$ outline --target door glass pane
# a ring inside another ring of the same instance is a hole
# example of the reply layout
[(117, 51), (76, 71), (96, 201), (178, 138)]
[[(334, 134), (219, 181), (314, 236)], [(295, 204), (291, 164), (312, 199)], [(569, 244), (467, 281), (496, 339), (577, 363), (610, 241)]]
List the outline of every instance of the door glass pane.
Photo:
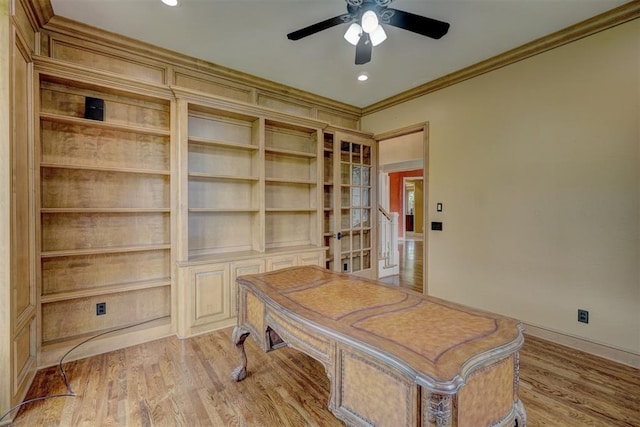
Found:
[(362, 267), (361, 267), (363, 270), (371, 268), (371, 262), (370, 251), (364, 251), (362, 254)]
[(342, 253), (347, 253), (351, 251), (351, 235), (347, 233), (344, 233), (341, 238), (340, 242), (341, 248)]
[(361, 221), (362, 223), (362, 216), (361, 209), (351, 209), (352, 217), (351, 228), (361, 228), (362, 226)]
[(350, 162), (350, 143), (348, 142), (342, 142), (341, 145), (341, 161), (344, 162)]
[(346, 186), (342, 186), (341, 189), (341, 207), (345, 208), (346, 207), (350, 207), (351, 205), (350, 191), (350, 187)]
[(370, 196), (369, 198), (370, 193), (370, 189), (366, 188), (362, 188), (362, 202), (361, 206), (365, 207), (369, 207), (370, 205)]
[(352, 166), (352, 179), (351, 184), (354, 185), (361, 185), (361, 167), (359, 166)]
[(371, 165), (371, 147), (365, 145), (362, 149), (363, 150), (362, 159), (362, 163), (366, 165)]
[(342, 209), (341, 212), (341, 230), (349, 230), (350, 226), (351, 215), (350, 214), (350, 209)]
[(369, 248), (371, 248), (371, 234), (369, 230), (363, 230), (362, 233), (362, 247), (366, 249)]
[(351, 184), (350, 167), (351, 166), (347, 163), (341, 163), (341, 182), (343, 185), (347, 185)]
[(362, 270), (361, 261), (361, 255), (358, 253), (352, 255), (352, 271), (354, 272)]
[(361, 167), (361, 185), (365, 186), (369, 186), (371, 185), (370, 180), (370, 172), (371, 168), (369, 167), (363, 167), (365, 166)]
[(362, 162), (361, 144), (352, 143), (352, 160), (351, 160), (353, 164), (361, 164)]
[(351, 190), (352, 195), (351, 200), (351, 206), (356, 207), (362, 206), (361, 205), (361, 188), (357, 187), (353, 187)]
[(352, 250), (357, 250), (361, 249), (361, 233), (359, 232), (353, 232), (352, 237)]
[(362, 227), (371, 227), (370, 220), (370, 209), (362, 209)]

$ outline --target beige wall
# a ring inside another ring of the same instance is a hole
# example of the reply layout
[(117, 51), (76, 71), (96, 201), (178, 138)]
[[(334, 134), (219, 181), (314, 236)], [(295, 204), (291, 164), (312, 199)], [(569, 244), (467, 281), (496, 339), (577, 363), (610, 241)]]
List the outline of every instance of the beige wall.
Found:
[[(516, 317), (528, 323), (640, 354), (640, 20), (636, 20), (484, 75), (363, 118), (363, 130), (380, 133), (428, 121), (430, 129), (429, 215), (432, 220), (443, 220), (444, 232), (432, 232), (429, 241), (429, 290), (432, 295)], [(586, 325), (577, 322), (577, 308), (590, 310), (590, 323)], [(444, 212), (435, 212), (435, 200), (444, 203)]]
[(398, 137), (381, 141), (379, 144), (378, 159), (380, 165), (399, 163), (413, 160), (418, 158), (422, 158), (423, 152), (423, 141), (424, 137), (422, 131)]

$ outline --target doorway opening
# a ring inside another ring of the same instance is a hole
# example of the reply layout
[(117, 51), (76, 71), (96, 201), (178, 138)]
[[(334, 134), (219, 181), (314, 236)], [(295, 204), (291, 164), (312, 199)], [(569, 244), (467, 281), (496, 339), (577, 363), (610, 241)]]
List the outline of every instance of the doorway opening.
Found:
[[(397, 273), (379, 274), (380, 281), (412, 289), (422, 293), (428, 293), (427, 278), (427, 262), (428, 233), (426, 229), (428, 200), (428, 123), (374, 136), (378, 143), (378, 156), (379, 184), (378, 197), (380, 208), (379, 216), (383, 219), (387, 216), (397, 215), (397, 225), (394, 231), (396, 241), (398, 257), (396, 261), (398, 265)], [(388, 243), (380, 242), (381, 247)], [(385, 234), (379, 231), (379, 236)]]

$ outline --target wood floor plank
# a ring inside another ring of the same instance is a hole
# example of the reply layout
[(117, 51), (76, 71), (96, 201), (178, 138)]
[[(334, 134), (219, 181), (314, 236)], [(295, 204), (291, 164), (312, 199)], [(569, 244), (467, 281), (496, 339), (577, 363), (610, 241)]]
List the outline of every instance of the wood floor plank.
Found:
[[(265, 354), (251, 338), (246, 341), (249, 375), (244, 381), (237, 383), (231, 380), (230, 373), (238, 363), (236, 351), (231, 341), (231, 328), (183, 340), (171, 337), (65, 364), (70, 383), (79, 397), (52, 399), (27, 405), (20, 410), (14, 426), (183, 426), (343, 426), (327, 409), (330, 384), (323, 367), (320, 363), (291, 348), (282, 348)], [(520, 395), (528, 412), (528, 426), (613, 426), (640, 427), (640, 371), (527, 335), (521, 354), (521, 376)], [(38, 371), (27, 398), (66, 391), (56, 367)]]
[(640, 426), (640, 371), (636, 369), (609, 361), (568, 347), (560, 346), (538, 338), (527, 336), (525, 345), (521, 351), (521, 371), (523, 402), (532, 401), (527, 410), (543, 417), (542, 411), (536, 411), (536, 404), (544, 399), (543, 409), (553, 408), (557, 425)]

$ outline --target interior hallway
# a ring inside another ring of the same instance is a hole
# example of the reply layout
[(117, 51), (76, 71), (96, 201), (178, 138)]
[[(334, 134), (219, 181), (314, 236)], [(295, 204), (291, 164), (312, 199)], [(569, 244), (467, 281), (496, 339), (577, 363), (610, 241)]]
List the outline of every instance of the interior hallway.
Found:
[(420, 234), (408, 233), (404, 240), (399, 240), (399, 266), (400, 274), (380, 279), (382, 282), (408, 288), (421, 293), (423, 292), (423, 268), (424, 264), (423, 249), (423, 236)]

